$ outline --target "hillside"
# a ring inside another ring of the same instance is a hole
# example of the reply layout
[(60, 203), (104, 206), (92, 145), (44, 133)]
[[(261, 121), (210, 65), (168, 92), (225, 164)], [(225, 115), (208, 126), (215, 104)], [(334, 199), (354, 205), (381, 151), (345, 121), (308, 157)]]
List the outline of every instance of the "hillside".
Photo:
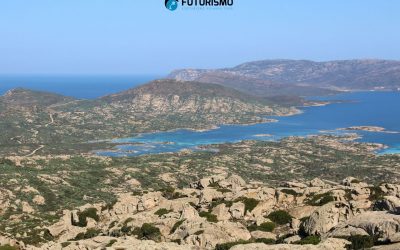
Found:
[[(277, 142), (247, 141), (210, 146), (219, 149), (212, 151), (184, 152), (115, 158), (80, 155), (56, 155), (0, 158), (0, 244), (20, 245), (22, 249), (107, 249), (149, 249), (194, 249), (199, 250), (226, 249), (235, 244), (246, 244), (239, 249), (308, 249), (346, 249), (322, 247), (325, 240), (353, 240), (351, 236), (362, 236), (368, 239), (354, 237), (355, 242), (369, 242), (369, 246), (396, 243), (400, 232), (400, 214), (399, 155), (377, 155), (373, 152), (382, 146), (378, 144), (353, 142), (354, 134), (345, 137), (319, 136), (306, 138), (290, 137)], [(321, 240), (321, 245), (315, 246), (285, 245), (281, 243), (316, 244)], [(259, 243), (257, 248), (251, 248), (251, 243)], [(398, 249), (398, 244), (390, 249)]]
[(18, 88), (7, 91), (3, 96), (0, 96), (0, 102), (1, 104), (10, 108), (23, 107), (41, 107), (39, 108), (47, 107), (51, 105), (67, 102), (74, 100), (73, 98), (67, 97), (57, 94), (47, 92), (37, 91), (26, 89), (21, 88)]
[(349, 60), (318, 62), (303, 60), (265, 60), (246, 63), (230, 68), (211, 70), (185, 69), (173, 71), (168, 77), (173, 79), (216, 83), (254, 94), (270, 96), (286, 94), (291, 95), (311, 95), (328, 93), (339, 90), (365, 90), (384, 89), (388, 90), (400, 88), (400, 61), (378, 60)]
[(183, 82), (172, 80), (157, 80), (139, 87), (93, 100), (78, 100), (49, 93), (18, 89), (10, 91), (0, 98), (0, 128), (2, 129), (0, 153), (11, 152), (16, 155), (28, 155), (36, 149), (41, 149), (36, 153), (69, 152), (86, 152), (94, 147), (88, 141), (109, 139), (119, 137), (125, 137), (138, 133), (170, 130), (179, 128), (200, 129), (208, 129), (220, 124), (245, 124), (265, 121), (264, 116), (269, 115), (286, 115), (296, 112), (294, 108), (277, 105), (268, 100), (244, 94), (236, 90), (213, 84), (203, 84), (192, 82)]

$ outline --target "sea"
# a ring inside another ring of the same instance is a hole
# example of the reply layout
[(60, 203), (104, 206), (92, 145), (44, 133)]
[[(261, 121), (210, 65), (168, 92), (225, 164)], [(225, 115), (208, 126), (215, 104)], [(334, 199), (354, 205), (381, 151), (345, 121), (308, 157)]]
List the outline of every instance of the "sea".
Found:
[(116, 76), (108, 75), (101, 76), (97, 75), (83, 75), (79, 76), (73, 75), (22, 75), (0, 75), (0, 95), (13, 88), (24, 88), (55, 93), (63, 95), (83, 99), (92, 99), (112, 93), (118, 92), (132, 88), (161, 77), (156, 75), (120, 75)]
[[(395, 154), (400, 153), (400, 92), (353, 92), (327, 97), (320, 97), (319, 100), (331, 101), (333, 103), (325, 106), (299, 107), (303, 113), (285, 117), (265, 117), (279, 120), (277, 122), (246, 125), (222, 125), (215, 129), (204, 131), (196, 131), (184, 129), (167, 132), (148, 133), (140, 134), (127, 138), (114, 139), (114, 143), (122, 143), (113, 150), (107, 151), (99, 151), (98, 155), (111, 156), (130, 156), (159, 153), (176, 152), (187, 149), (195, 151), (200, 149), (204, 145), (239, 142), (243, 140), (257, 140), (276, 141), (289, 136), (297, 136), (306, 137), (312, 135), (330, 134), (339, 135), (346, 133), (357, 133), (361, 137), (356, 141), (386, 144), (387, 148), (380, 150), (378, 154)], [(351, 127), (352, 126), (376, 126), (385, 128), (388, 132), (344, 131), (338, 129)]]
[[(298, 107), (302, 112), (296, 115), (284, 117), (265, 117), (279, 120), (277, 122), (246, 125), (221, 125), (215, 129), (204, 131), (196, 131), (183, 129), (166, 132), (136, 134), (126, 138), (114, 139), (113, 142), (122, 144), (112, 150), (106, 151), (98, 151), (97, 154), (108, 156), (133, 156), (147, 154), (175, 152), (183, 150), (199, 150), (203, 145), (238, 142), (244, 140), (258, 140), (275, 141), (290, 136), (299, 136), (303, 137), (322, 134), (334, 134), (339, 135), (346, 132), (338, 129), (354, 126), (376, 126), (385, 128), (389, 133), (383, 132), (351, 131), (360, 135), (359, 142), (383, 143), (388, 147), (376, 153), (383, 154), (400, 154), (400, 92), (386, 92), (371, 91), (367, 92), (350, 92), (332, 96), (315, 97), (311, 99), (333, 102), (324, 106)], [(56, 93), (77, 98), (91, 99), (132, 88), (161, 77), (154, 75), (134, 75), (132, 76), (0, 76), (0, 95), (13, 88), (19, 87)]]

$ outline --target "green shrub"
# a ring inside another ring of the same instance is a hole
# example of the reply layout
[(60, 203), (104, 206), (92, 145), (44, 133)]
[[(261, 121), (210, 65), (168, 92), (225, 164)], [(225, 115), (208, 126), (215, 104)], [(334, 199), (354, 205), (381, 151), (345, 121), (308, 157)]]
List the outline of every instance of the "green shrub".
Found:
[(118, 241), (114, 239), (113, 240), (109, 240), (111, 241), (104, 247), (110, 247), (115, 243)]
[(211, 203), (209, 208), (211, 209), (221, 204), (225, 204), (227, 208), (228, 207), (231, 207), (233, 203), (232, 201), (228, 201), (223, 199), (224, 198), (220, 198), (218, 199), (213, 199)]
[[(11, 166), (15, 166), (14, 162), (12, 160), (4, 158), (0, 158), (0, 162), (1, 166), (2, 164)], [(6, 244), (5, 246), (7, 246)]]
[(88, 208), (81, 212), (78, 212), (78, 217), (79, 221), (77, 222), (75, 222), (72, 218), (71, 224), (75, 226), (84, 227), (88, 226), (87, 225), (87, 218), (91, 218), (95, 220), (95, 221), (99, 221), (99, 217), (97, 214), (97, 209), (95, 208)]
[(251, 231), (249, 232), (253, 231), (257, 231), (258, 230), (258, 226), (256, 224), (252, 224), (248, 226), (247, 227), (248, 231)]
[(216, 245), (215, 250), (228, 250), (234, 246), (236, 245), (243, 244), (247, 244), (252, 243), (251, 241), (239, 240), (240, 241), (232, 242), (231, 242), (219, 244)]
[(131, 235), (132, 231), (132, 226), (123, 225), (120, 230), (123, 234), (130, 235)]
[(0, 246), (0, 250), (17, 250), (17, 248), (13, 246), (11, 246), (7, 244), (6, 245)]
[(174, 239), (170, 241), (176, 243), (180, 245), (182, 240), (180, 239)]
[(265, 222), (263, 223), (258, 226), (258, 230), (268, 232), (272, 232), (275, 228), (275, 223), (271, 222)]
[(200, 230), (196, 232), (195, 231), (194, 235), (200, 235), (204, 233), (204, 230)]
[(368, 188), (370, 189), (370, 193), (369, 200), (371, 201), (375, 201), (383, 199), (383, 198), (385, 194), (384, 193), (379, 186), (376, 186)]
[(123, 223), (123, 225), (126, 225), (130, 222), (134, 220), (134, 219), (130, 217), (126, 219)]
[(110, 229), (117, 225), (118, 222), (116, 221), (114, 221), (110, 223), (108, 229)]
[(278, 210), (270, 213), (267, 217), (268, 218), (272, 221), (279, 225), (283, 225), (291, 222), (292, 217), (291, 216), (288, 212), (282, 210)]
[(163, 215), (167, 214), (171, 212), (171, 210), (168, 210), (164, 208), (160, 208), (162, 209), (157, 210), (154, 214), (159, 216), (160, 217)]
[(321, 240), (320, 239), (318, 236), (312, 235), (310, 236), (308, 236), (298, 241), (294, 242), (294, 244), (298, 244), (302, 245), (311, 244), (315, 245), (319, 244)]
[(283, 189), (279, 191), (282, 191), (280, 192), (287, 194), (295, 196), (299, 196), (297, 195), (299, 194), (292, 189)]
[(245, 207), (245, 212), (248, 211), (250, 212), (258, 205), (259, 201), (253, 198), (241, 197), (237, 199), (236, 198), (235, 202), (240, 202), (244, 203)]
[(373, 237), (372, 237), (368, 235), (353, 235), (348, 238), (348, 240), (352, 243), (350, 247), (348, 248), (353, 249), (366, 249), (370, 248), (374, 246), (374, 242)]
[(187, 195), (182, 194), (178, 192), (175, 192), (175, 188), (169, 186), (165, 188), (160, 190), (162, 193), (163, 197), (165, 197), (167, 199), (172, 200), (170, 199), (175, 199), (187, 197)]
[(105, 205), (103, 207), (102, 205), (101, 211), (110, 210), (112, 209), (117, 202), (117, 200), (115, 199)]
[(335, 201), (335, 200), (331, 193), (328, 192), (328, 193), (319, 194), (315, 195), (309, 200), (306, 202), (308, 205), (315, 206), (321, 206), (333, 201)]
[(213, 182), (209, 184), (208, 187), (213, 188), (220, 188), (220, 186), (218, 182)]
[(141, 227), (134, 230), (134, 234), (136, 234), (137, 235), (139, 239), (144, 239), (142, 238), (149, 240), (160, 241), (161, 237), (161, 233), (159, 229), (153, 225), (148, 223), (144, 223)]
[(213, 214), (210, 212), (203, 211), (199, 213), (200, 217), (203, 217), (207, 219), (207, 221), (212, 222), (218, 222), (217, 216)]
[(230, 189), (226, 188), (219, 188), (216, 190), (222, 193), (225, 193), (232, 192)]
[(170, 231), (170, 234), (174, 233), (179, 227), (181, 225), (182, 225), (185, 220), (179, 220), (181, 221), (177, 221), (173, 226)]
[[(66, 242), (62, 242), (61, 244), (62, 248), (64, 248), (70, 245), (72, 243), (68, 241)], [(0, 247), (0, 249), (1, 249), (1, 248)]]
[(76, 241), (86, 239), (92, 238), (97, 236), (102, 232), (99, 230), (94, 228), (90, 228), (84, 233), (80, 233), (73, 239)]
[(361, 182), (357, 179), (353, 179), (351, 182), (351, 183), (355, 183), (356, 184)]

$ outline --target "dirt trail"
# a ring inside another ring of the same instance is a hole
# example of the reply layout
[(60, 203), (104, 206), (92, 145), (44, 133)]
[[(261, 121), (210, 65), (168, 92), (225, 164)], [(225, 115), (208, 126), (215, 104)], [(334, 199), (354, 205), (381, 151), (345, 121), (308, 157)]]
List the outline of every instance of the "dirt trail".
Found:
[(31, 152), (30, 154), (26, 155), (25, 156), (25, 157), (29, 157), (33, 155), (39, 150), (45, 147), (43, 146), (45, 145), (40, 145), (40, 146)]
[(49, 113), (50, 122), (46, 124), (45, 123), (45, 127), (47, 127), (52, 124), (54, 123), (54, 121), (53, 114), (51, 113)]

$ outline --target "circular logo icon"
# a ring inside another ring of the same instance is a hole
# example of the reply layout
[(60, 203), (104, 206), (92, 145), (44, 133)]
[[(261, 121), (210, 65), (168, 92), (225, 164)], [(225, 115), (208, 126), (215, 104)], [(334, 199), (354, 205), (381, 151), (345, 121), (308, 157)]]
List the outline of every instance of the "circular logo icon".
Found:
[(168, 10), (173, 11), (175, 11), (177, 9), (178, 5), (178, 1), (176, 0), (165, 0), (165, 6)]

